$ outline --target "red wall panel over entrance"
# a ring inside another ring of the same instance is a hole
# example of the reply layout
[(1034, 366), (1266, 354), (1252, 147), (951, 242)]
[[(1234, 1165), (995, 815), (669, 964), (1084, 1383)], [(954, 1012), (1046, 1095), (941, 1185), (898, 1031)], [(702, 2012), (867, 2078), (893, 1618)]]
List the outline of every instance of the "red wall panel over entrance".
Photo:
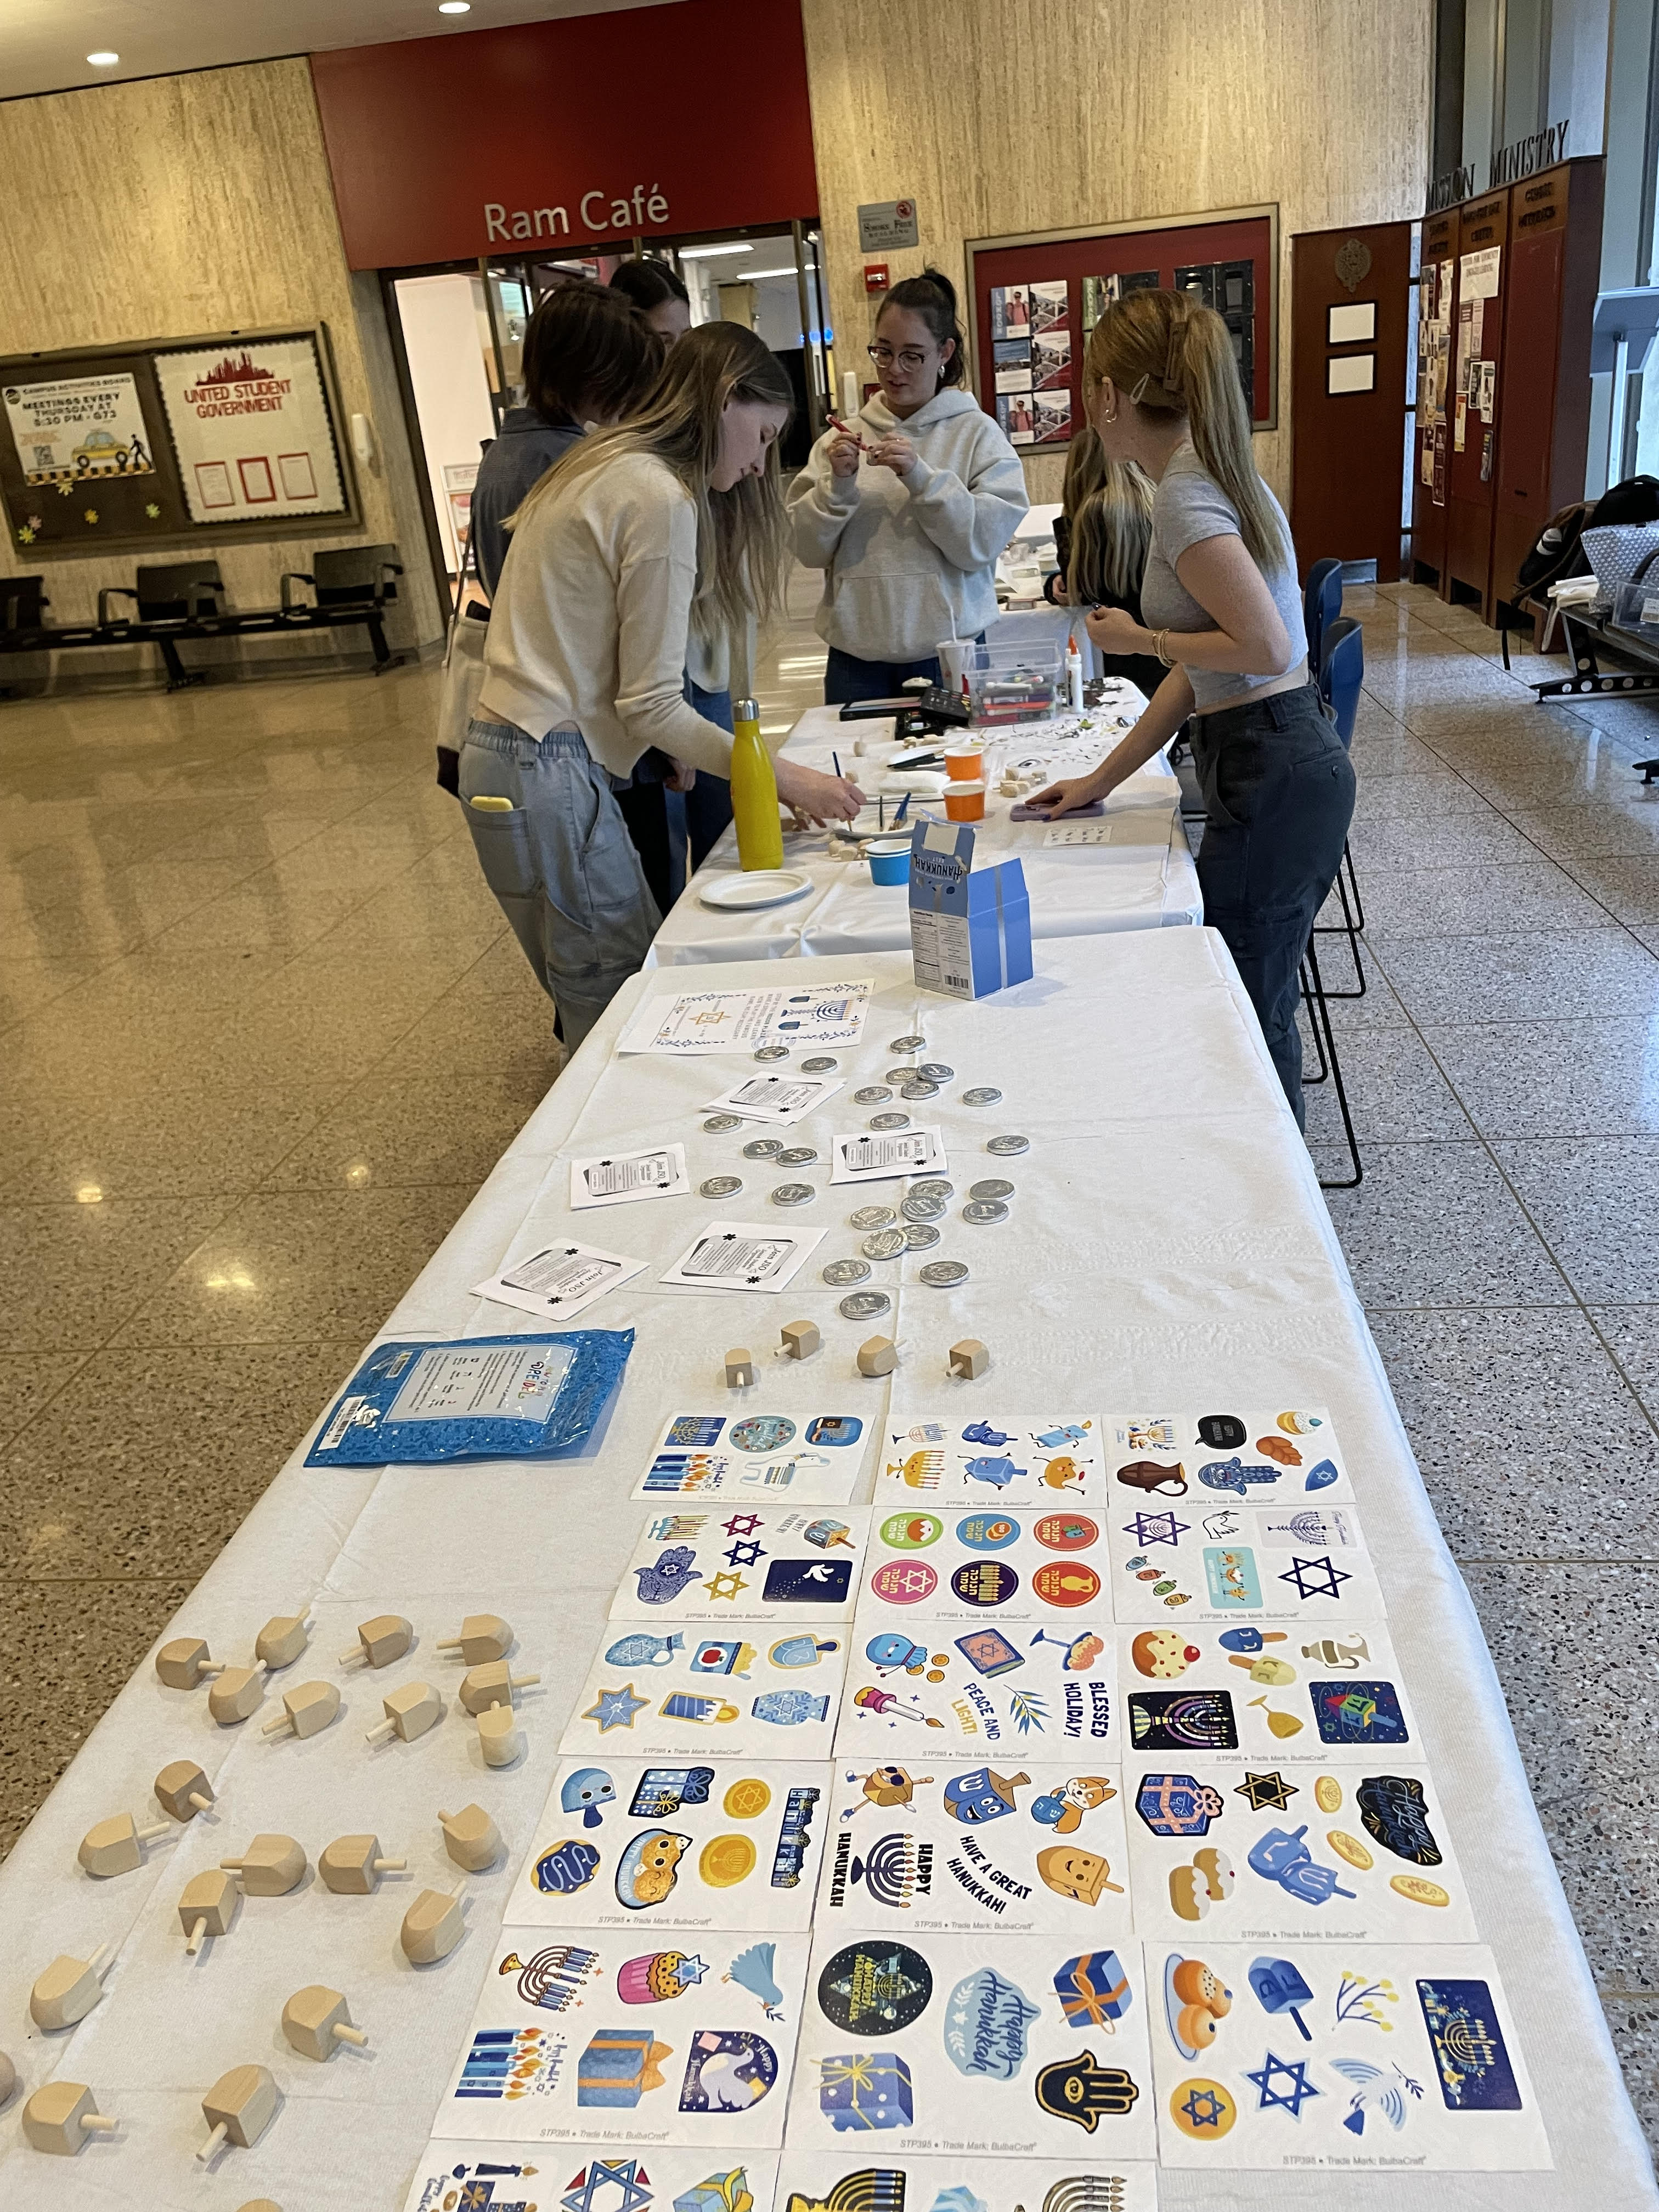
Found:
[(498, 252), (561, 253), (582, 246), (626, 249), (628, 240), (777, 223), (817, 212), (803, 34), (796, 0), (676, 0), (674, 4), (313, 54), (312, 66), (348, 261), (354, 269), (404, 267)]

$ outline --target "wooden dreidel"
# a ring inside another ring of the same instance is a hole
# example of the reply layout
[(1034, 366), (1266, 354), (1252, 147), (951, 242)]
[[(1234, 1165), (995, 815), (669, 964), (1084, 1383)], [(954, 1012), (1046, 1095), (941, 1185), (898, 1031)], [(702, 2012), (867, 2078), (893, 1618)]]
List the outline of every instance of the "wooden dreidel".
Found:
[(88, 1874), (100, 1880), (136, 1869), (143, 1863), (143, 1844), (172, 1832), (169, 1821), (139, 1826), (129, 1814), (118, 1814), (95, 1824), (84, 1836), (77, 1853), (79, 1863)]
[(482, 1871), (493, 1863), (501, 1849), (501, 1837), (495, 1822), (483, 1808), (474, 1802), (456, 1814), (440, 1810), (438, 1817), (444, 1832), (446, 1850), (452, 1860), (469, 1872)]
[(178, 1911), (185, 1934), (187, 1955), (196, 1955), (204, 1938), (221, 1936), (228, 1931), (236, 1916), (241, 1894), (235, 1875), (219, 1869), (210, 1869), (192, 1878), (180, 1896)]
[(368, 2045), (368, 2037), (351, 2023), (344, 1995), (323, 1984), (313, 1984), (296, 1992), (286, 2002), (281, 2017), (282, 2030), (290, 2045), (303, 2055), (325, 2063), (331, 2057), (337, 2039), (361, 2048)]
[(786, 1357), (804, 1360), (821, 1349), (821, 1334), (816, 1324), (806, 1319), (783, 1325), (781, 1333), (781, 1351)]
[(526, 1745), (523, 1732), (517, 1725), (512, 1707), (504, 1705), (489, 1707), (476, 1717), (481, 1749), (487, 1765), (501, 1767), (511, 1765), (521, 1755)]
[(470, 1667), (505, 1658), (514, 1640), (511, 1626), (498, 1616), (483, 1613), (465, 1617), (459, 1635), (439, 1642), (436, 1648), (441, 1653), (458, 1653), (465, 1664)]
[(494, 1705), (512, 1705), (515, 1701), (514, 1694), (520, 1688), (540, 1684), (540, 1674), (512, 1674), (504, 1661), (472, 1668), (463, 1680), (458, 1694), (465, 1711), (475, 1716)]
[(204, 1676), (215, 1676), (224, 1672), (223, 1663), (211, 1663), (207, 1644), (200, 1638), (185, 1638), (172, 1639), (159, 1649), (155, 1661), (157, 1674), (166, 1686), (184, 1690), (194, 1688)]
[(275, 2080), (266, 2068), (255, 2064), (246, 2064), (229, 2069), (215, 2082), (203, 2100), (202, 2109), (211, 2132), (196, 2153), (198, 2160), (204, 2163), (212, 2159), (225, 2141), (243, 2148), (252, 2147), (260, 2137), (275, 2113), (277, 2093)]
[(387, 1614), (375, 1617), (360, 1625), (358, 1631), (359, 1646), (340, 1656), (340, 1665), (364, 1662), (372, 1669), (380, 1668), (402, 1656), (410, 1648), (413, 1639), (412, 1625), (403, 1617)]
[(264, 1724), (262, 1732), (266, 1737), (289, 1732), (300, 1740), (307, 1738), (326, 1728), (340, 1710), (341, 1696), (337, 1686), (321, 1680), (301, 1684), (283, 1696), (283, 1713)]
[(948, 1370), (952, 1376), (961, 1379), (976, 1379), (988, 1370), (990, 1356), (988, 1349), (981, 1340), (963, 1340), (951, 1346), (948, 1355)]
[(326, 1888), (337, 1893), (373, 1894), (383, 1873), (404, 1870), (406, 1859), (380, 1856), (378, 1838), (372, 1834), (345, 1835), (331, 1842), (319, 1859), (319, 1870)]
[(860, 1346), (856, 1354), (856, 1365), (860, 1375), (872, 1378), (878, 1378), (890, 1374), (897, 1364), (897, 1349), (894, 1340), (877, 1334), (867, 1340)]
[(724, 1363), (726, 1384), (728, 1389), (737, 1389), (752, 1387), (756, 1380), (753, 1358), (749, 1347), (735, 1346), (726, 1352)]
[(294, 1889), (306, 1875), (307, 1862), (304, 1850), (295, 1839), (282, 1833), (256, 1833), (241, 1857), (219, 1863), (222, 1870), (240, 1875), (243, 1892), (249, 1896), (281, 1896)]
[(113, 2132), (118, 2124), (115, 2118), (99, 2114), (90, 2088), (82, 2084), (61, 2080), (49, 2082), (36, 2090), (22, 2106), (21, 2121), (24, 2136), (35, 2149), (52, 2154), (74, 2156), (89, 2135)]
[(283, 2208), (269, 2198), (260, 2198), (248, 2201), (238, 2209), (238, 2212), (283, 2212)]
[(428, 1684), (415, 1682), (401, 1686), (382, 1699), (386, 1719), (365, 1733), (368, 1743), (378, 1746), (396, 1737), (410, 1741), (424, 1734), (441, 1719), (444, 1707), (437, 1692)]
[(252, 1666), (226, 1668), (209, 1692), (209, 1710), (214, 1720), (222, 1726), (233, 1726), (246, 1719), (263, 1702), (264, 1678), (268, 1670), (264, 1663), (257, 1661)]
[(29, 2013), (36, 2026), (47, 2033), (74, 2026), (96, 2005), (103, 1993), (101, 1978), (108, 1965), (100, 1966), (107, 1946), (99, 1946), (86, 1961), (61, 1954), (34, 1980), (29, 1997)]
[(434, 1963), (447, 1956), (457, 1946), (465, 1931), (463, 1911), (465, 1893), (465, 1883), (459, 1883), (449, 1893), (429, 1889), (422, 1891), (409, 1908), (400, 1927), (399, 1941), (405, 1955), (415, 1964)]
[(292, 1664), (305, 1649), (309, 1639), (310, 1615), (307, 1610), (291, 1616), (274, 1616), (265, 1623), (255, 1642), (255, 1657), (273, 1671)]
[(15, 2067), (5, 2053), (0, 2051), (0, 2107), (3, 2107), (12, 2096), (16, 2086)]
[(156, 1775), (153, 1790), (161, 1805), (176, 1821), (189, 1822), (197, 1813), (210, 1810), (216, 1796), (201, 1767), (192, 1760), (182, 1759), (169, 1763)]

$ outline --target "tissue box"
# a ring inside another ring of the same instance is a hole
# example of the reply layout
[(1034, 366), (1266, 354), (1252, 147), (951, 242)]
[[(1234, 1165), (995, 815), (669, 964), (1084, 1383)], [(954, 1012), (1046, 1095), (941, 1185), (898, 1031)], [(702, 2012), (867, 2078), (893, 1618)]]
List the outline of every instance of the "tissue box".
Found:
[(923, 822), (913, 832), (908, 896), (915, 981), (919, 988), (967, 999), (981, 997), (1032, 975), (1029, 901), (1021, 865), (1018, 859), (976, 871), (972, 866), (975, 837), (972, 825)]
[(896, 2053), (878, 2052), (825, 2057), (820, 2063), (819, 2106), (836, 2131), (869, 2131), (914, 2124), (914, 2103), (910, 2073), (903, 2058)]

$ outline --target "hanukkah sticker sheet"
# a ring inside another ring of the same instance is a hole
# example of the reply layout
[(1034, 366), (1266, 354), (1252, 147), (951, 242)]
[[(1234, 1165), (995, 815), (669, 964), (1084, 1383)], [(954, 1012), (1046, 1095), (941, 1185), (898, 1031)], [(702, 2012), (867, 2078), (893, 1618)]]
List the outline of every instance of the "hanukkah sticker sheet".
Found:
[(1453, 1945), (1198, 1945), (1191, 1952), (1147, 1945), (1146, 1970), (1158, 2019), (1152, 2034), (1160, 2152), (1164, 2165), (1228, 2171), (1235, 2168), (1500, 2170), (1549, 2167), (1553, 2161), (1507, 2002), (1486, 1948)]
[(1236, 1503), (1274, 1503), (1311, 1498), (1351, 1501), (1353, 1492), (1330, 1419), (1323, 1411), (1289, 1411), (1108, 1417), (1105, 1421), (1115, 1486), (1157, 1500), (1184, 1498), (1195, 1508), (1228, 1498)]
[(775, 2201), (779, 2212), (1157, 2212), (1156, 2172), (1150, 2164), (1118, 2160), (1088, 2148), (1068, 2160), (1023, 2160), (1006, 2164), (988, 2163), (971, 2153), (955, 2159), (913, 2157), (890, 2142), (878, 2156), (872, 2148), (846, 2147), (839, 2155), (785, 2151), (780, 2167)]
[(1070, 1757), (1085, 1750), (1093, 1760), (1117, 1757), (1119, 1733), (1114, 1631), (1105, 1617), (1073, 1616), (1054, 1624), (941, 1621), (924, 1614), (891, 1630), (863, 1611), (852, 1631), (836, 1755), (846, 1760), (913, 1759), (921, 1752), (968, 1750), (973, 1755)]
[(844, 1504), (858, 1487), (872, 1444), (880, 1443), (882, 1431), (864, 1415), (837, 1410), (789, 1413), (770, 1408), (757, 1391), (756, 1411), (734, 1413), (722, 1409), (676, 1413), (666, 1422), (644, 1473), (630, 1494), (636, 1498), (681, 1498), (750, 1500), (784, 1496), (810, 1503)]
[(878, 1505), (910, 1495), (940, 1509), (963, 1503), (1009, 1507), (1049, 1505), (1061, 1498), (1078, 1503), (1108, 1504), (1108, 1488), (1097, 1419), (1079, 1414), (994, 1419), (964, 1413), (954, 1417), (916, 1417), (890, 1424), (878, 1483)]
[(872, 1520), (859, 1603), (860, 1618), (889, 1621), (896, 1628), (924, 1612), (934, 1620), (1061, 1622), (1085, 1607), (1100, 1618), (1110, 1614), (1110, 1567), (1103, 1514), (1059, 1504), (1048, 1510), (975, 1506), (938, 1510), (919, 1505), (876, 1511)]
[(787, 2093), (801, 2012), (808, 1940), (801, 1934), (757, 1936), (678, 1929), (671, 1923), (650, 1930), (570, 1930), (508, 1925), (501, 1930), (462, 2052), (437, 2127), (450, 2137), (620, 2146), (635, 2152), (656, 2144), (775, 2149), (781, 2141)]
[(1206, 1754), (1242, 1750), (1257, 1762), (1372, 1763), (1417, 1746), (1420, 1736), (1389, 1636), (1382, 1626), (1314, 1620), (1288, 1626), (1243, 1624), (1224, 1629), (1177, 1619), (1156, 1627), (1121, 1626), (1116, 1632), (1124, 1755)]
[(1478, 1933), (1431, 1771), (1416, 1760), (1318, 1771), (1261, 1760), (1169, 1759), (1158, 1764), (1127, 1759), (1123, 1769), (1123, 1805), (1135, 1926), (1143, 1937), (1180, 1940), (1199, 1928), (1208, 1941), (1467, 1942)]
[(790, 2104), (788, 2139), (792, 2151), (830, 2149), (858, 2136), (863, 2159), (875, 2164), (874, 2134), (909, 2152), (1012, 2159), (1152, 2159), (1157, 2134), (1149, 2060), (1150, 1998), (1126, 1911), (1101, 1910), (1085, 1943), (1054, 1937), (1006, 1936), (993, 1946), (968, 1936), (821, 1930), (814, 1941)]
[(817, 1922), (821, 1929), (839, 1924), (970, 1935), (988, 1930), (1091, 1938), (1098, 1911), (1123, 1912), (1127, 1897), (1128, 1863), (1121, 1778), (1115, 1766), (1005, 1759), (969, 1764), (963, 1759), (923, 1757), (908, 1765), (889, 1762), (857, 1769), (842, 1763), (833, 1769)]
[(648, 1053), (679, 1059), (755, 1048), (767, 1042), (822, 1048), (856, 1045), (861, 1037), (873, 983), (871, 978), (815, 981), (812, 988), (689, 991), (671, 996), (645, 999), (616, 1046), (619, 1054)]
[(810, 1507), (738, 1504), (728, 1510), (678, 1507), (650, 1518), (611, 1602), (611, 1615), (653, 1613), (666, 1621), (775, 1623), (805, 1618), (850, 1620), (868, 1521), (867, 1508), (826, 1513)]
[(670, 1765), (628, 1757), (592, 1763), (578, 1756), (561, 1763), (507, 1917), (545, 1927), (641, 1926), (667, 1920), (690, 1928), (798, 1931), (809, 1927), (829, 1818), (830, 1769), (809, 1763), (704, 1762)]
[(655, 1613), (612, 1618), (562, 1736), (560, 1752), (577, 1755), (603, 1748), (667, 1761), (727, 1759), (824, 1759), (830, 1756), (845, 1669), (849, 1629), (845, 1622), (803, 1622), (783, 1627), (752, 1626), (749, 1634), (676, 1627)]
[(1137, 1623), (1214, 1624), (1241, 1618), (1316, 1624), (1323, 1618), (1376, 1619), (1386, 1612), (1357, 1512), (1351, 1504), (1289, 1500), (1270, 1505), (1145, 1501), (1125, 1511), (1121, 1493), (1107, 1519), (1112, 1561), (1112, 1602), (1117, 1620)]
[(739, 2163), (707, 2157), (700, 2148), (667, 2146), (638, 2156), (581, 2142), (549, 2154), (538, 2148), (533, 2156), (514, 2155), (513, 2145), (482, 2156), (477, 2142), (434, 2137), (428, 2145), (404, 2201), (403, 2212), (554, 2212), (556, 2206), (568, 2212), (774, 2212), (777, 2154), (744, 2154)]

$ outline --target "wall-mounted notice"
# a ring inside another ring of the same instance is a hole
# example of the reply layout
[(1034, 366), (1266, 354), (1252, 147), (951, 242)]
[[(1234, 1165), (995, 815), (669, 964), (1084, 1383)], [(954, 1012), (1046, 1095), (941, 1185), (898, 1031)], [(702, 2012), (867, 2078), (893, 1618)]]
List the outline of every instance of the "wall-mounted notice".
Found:
[(155, 352), (155, 361), (190, 519), (197, 523), (342, 513), (347, 504), (317, 344), (309, 332), (184, 350)]
[(151, 475), (155, 469), (135, 377), (131, 372), (75, 375), (21, 386), (8, 383), (3, 389), (6, 411), (25, 483), (31, 487), (80, 483), (94, 477)]

